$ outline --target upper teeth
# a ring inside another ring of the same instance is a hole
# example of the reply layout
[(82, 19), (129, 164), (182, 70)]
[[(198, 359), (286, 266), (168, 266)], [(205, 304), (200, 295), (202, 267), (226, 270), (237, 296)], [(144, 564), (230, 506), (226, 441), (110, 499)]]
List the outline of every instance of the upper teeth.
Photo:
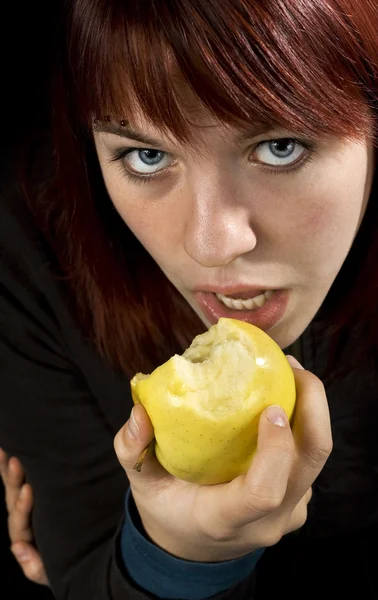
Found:
[(231, 298), (222, 294), (217, 293), (216, 296), (224, 305), (231, 309), (236, 310), (251, 310), (261, 308), (266, 302), (273, 294), (273, 291), (269, 290), (255, 297), (250, 299), (244, 300), (237, 298)]

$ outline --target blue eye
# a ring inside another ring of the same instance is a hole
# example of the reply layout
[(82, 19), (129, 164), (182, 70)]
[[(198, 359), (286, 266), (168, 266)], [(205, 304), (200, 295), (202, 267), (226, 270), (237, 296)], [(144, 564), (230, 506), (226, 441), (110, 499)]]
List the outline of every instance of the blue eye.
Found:
[(253, 154), (257, 157), (257, 162), (272, 166), (282, 166), (289, 165), (296, 162), (306, 151), (306, 147), (297, 140), (288, 138), (283, 138), (281, 139), (271, 140), (262, 142), (257, 146)]
[(132, 148), (126, 151), (123, 156), (123, 160), (130, 167), (133, 172), (144, 175), (155, 173), (169, 166), (173, 163), (173, 159), (171, 155), (162, 151), (154, 149)]

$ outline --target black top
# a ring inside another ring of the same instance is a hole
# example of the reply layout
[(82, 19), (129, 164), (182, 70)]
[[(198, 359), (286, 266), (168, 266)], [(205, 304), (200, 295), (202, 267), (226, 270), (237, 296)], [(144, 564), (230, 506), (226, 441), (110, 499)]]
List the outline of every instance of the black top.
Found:
[[(63, 281), (58, 281), (53, 275), (54, 258), (38, 231), (19, 191), (11, 184), (0, 191), (0, 444), (7, 452), (20, 458), (34, 492), (33, 526), (37, 544), (42, 553), (54, 594), (58, 600), (143, 600), (156, 597), (140, 589), (126, 573), (119, 556), (118, 539), (124, 515), (124, 500), (128, 482), (114, 452), (112, 439), (128, 418), (132, 405), (128, 379), (115, 373), (95, 351), (68, 312)], [(362, 370), (330, 386), (327, 392), (333, 425), (334, 449), (315, 485), (307, 522), (300, 532), (287, 536), (273, 548), (267, 550), (252, 575), (235, 587), (214, 597), (218, 600), (252, 600), (271, 597), (278, 592), (303, 599), (315, 593), (325, 595), (335, 593), (335, 597), (368, 599), (378, 598), (375, 549), (378, 530), (378, 445), (377, 441), (378, 393), (377, 378)], [(315, 346), (311, 325), (301, 339), (302, 362), (307, 369), (321, 376), (324, 365), (326, 344)]]

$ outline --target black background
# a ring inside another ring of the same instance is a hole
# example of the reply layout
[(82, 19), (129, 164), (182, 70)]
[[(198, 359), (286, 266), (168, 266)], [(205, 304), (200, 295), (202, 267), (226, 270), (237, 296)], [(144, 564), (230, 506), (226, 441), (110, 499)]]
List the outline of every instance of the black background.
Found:
[[(3, 2), (0, 11), (0, 117), (1, 121), (0, 154), (0, 185), (7, 174), (9, 162), (14, 160), (15, 152), (25, 143), (29, 136), (46, 124), (48, 103), (47, 84), (53, 50), (53, 42), (59, 28), (59, 12), (62, 4), (62, 0), (49, 0), (45, 2), (23, 0), (19, 2)], [(52, 600), (52, 595), (48, 588), (30, 582), (25, 577), (9, 550), (9, 541), (6, 522), (6, 513), (3, 486), (0, 481), (0, 596), (2, 600), (18, 600), (18, 598), (34, 598), (42, 600)]]

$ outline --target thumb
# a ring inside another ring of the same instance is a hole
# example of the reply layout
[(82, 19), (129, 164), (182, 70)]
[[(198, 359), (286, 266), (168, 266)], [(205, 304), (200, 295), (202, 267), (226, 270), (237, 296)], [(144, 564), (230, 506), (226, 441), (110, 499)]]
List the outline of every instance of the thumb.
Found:
[(164, 477), (167, 477), (168, 473), (160, 464), (156, 458), (154, 450), (154, 430), (150, 419), (144, 407), (139, 403), (133, 407), (129, 419), (116, 435), (114, 439), (114, 448), (118, 459), (134, 489), (137, 489), (146, 484), (151, 484)]
[(288, 418), (286, 413), (282, 407), (277, 405), (271, 405), (261, 413), (259, 423), (258, 436), (256, 452), (252, 461), (251, 467), (246, 477), (246, 483), (255, 486), (261, 483), (265, 490), (269, 488), (280, 489), (283, 495), (286, 489), (289, 474), (291, 469), (294, 452), (294, 442)]
[(286, 493), (289, 478), (295, 453), (294, 441), (287, 416), (284, 410), (279, 405), (271, 405), (261, 413), (259, 421), (258, 431), (257, 448), (248, 471), (245, 475), (234, 479), (228, 488), (229, 493), (225, 494), (223, 506), (224, 514), (232, 515), (232, 524), (237, 527), (242, 527), (266, 515), (281, 506)]

